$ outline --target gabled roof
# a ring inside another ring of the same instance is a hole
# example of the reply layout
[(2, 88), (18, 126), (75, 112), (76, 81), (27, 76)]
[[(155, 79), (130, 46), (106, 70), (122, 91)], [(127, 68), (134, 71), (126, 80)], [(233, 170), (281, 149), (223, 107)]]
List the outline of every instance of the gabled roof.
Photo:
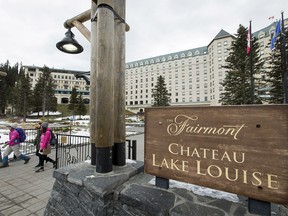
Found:
[(209, 47), (211, 43), (215, 40), (224, 38), (229, 37), (236, 37), (222, 29), (220, 31), (208, 45), (208, 47)]
[(232, 36), (231, 34), (222, 29), (221, 29), (219, 33), (215, 36), (214, 40), (217, 39), (223, 38), (227, 37)]

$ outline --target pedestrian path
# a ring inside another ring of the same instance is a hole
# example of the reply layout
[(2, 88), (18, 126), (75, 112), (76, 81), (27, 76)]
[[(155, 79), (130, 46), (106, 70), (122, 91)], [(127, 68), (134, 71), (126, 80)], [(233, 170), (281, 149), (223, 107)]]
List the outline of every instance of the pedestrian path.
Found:
[(52, 176), (54, 171), (52, 163), (46, 163), (45, 165), (44, 172), (35, 173), (34, 167), (38, 162), (38, 157), (32, 155), (29, 163), (25, 165), (23, 160), (14, 161), (9, 163), (9, 167), (0, 169), (0, 216), (23, 216), (30, 215), (34, 216), (39, 215), (43, 216), (44, 211), (49, 199), (53, 185), (55, 180)]

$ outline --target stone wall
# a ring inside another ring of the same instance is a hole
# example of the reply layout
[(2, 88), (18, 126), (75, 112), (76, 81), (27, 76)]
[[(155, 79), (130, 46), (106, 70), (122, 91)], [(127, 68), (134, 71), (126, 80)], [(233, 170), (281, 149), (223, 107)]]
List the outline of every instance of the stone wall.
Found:
[[(145, 216), (166, 215), (181, 216), (185, 215), (202, 216), (228, 216), (232, 215), (239, 216), (251, 216), (255, 214), (248, 214), (246, 198), (242, 198), (240, 202), (236, 203), (225, 200), (218, 199), (214, 199), (210, 197), (199, 196), (188, 190), (176, 188), (165, 190), (154, 186), (148, 183), (154, 177), (143, 173), (143, 162), (137, 162), (126, 165), (122, 167), (113, 167), (113, 171), (107, 174), (100, 174), (95, 172), (95, 167), (85, 162), (61, 168), (54, 171), (53, 175), (56, 180), (48, 203), (44, 215), (47, 216), (87, 216), (91, 215), (104, 216), (137, 216)], [(286, 208), (282, 206), (274, 205), (272, 209), (272, 215), (287, 216), (288, 212)]]

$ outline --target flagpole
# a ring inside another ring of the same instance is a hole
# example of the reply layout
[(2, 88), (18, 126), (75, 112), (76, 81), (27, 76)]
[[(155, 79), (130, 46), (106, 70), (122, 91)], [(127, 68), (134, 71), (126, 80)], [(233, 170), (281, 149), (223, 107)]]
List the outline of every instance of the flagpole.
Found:
[(250, 51), (249, 55), (250, 65), (250, 83), (251, 87), (250, 88), (251, 104), (254, 104), (254, 83), (253, 66), (253, 48), (252, 43), (253, 39), (252, 32), (252, 22), (250, 19), (250, 27), (249, 29), (250, 33), (249, 31), (250, 37)]
[(287, 67), (286, 50), (285, 34), (284, 21), (284, 13), (283, 11), (281, 12), (282, 18), (282, 33), (281, 31), (282, 44), (281, 49), (282, 47), (283, 66), (283, 78), (284, 96), (284, 103), (287, 104), (288, 102), (288, 82), (287, 77), (288, 79), (287, 71)]

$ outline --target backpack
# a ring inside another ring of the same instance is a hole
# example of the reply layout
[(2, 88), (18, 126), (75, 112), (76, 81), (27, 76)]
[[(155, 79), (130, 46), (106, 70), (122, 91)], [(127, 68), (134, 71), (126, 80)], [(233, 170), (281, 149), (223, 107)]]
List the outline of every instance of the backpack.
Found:
[(21, 143), (25, 141), (26, 139), (26, 135), (23, 129), (21, 128), (16, 128), (16, 130), (18, 133), (20, 137), (19, 142)]
[(57, 138), (53, 132), (51, 131), (53, 130), (50, 130), (51, 134), (50, 145), (52, 146), (56, 146), (54, 145), (58, 144), (58, 142)]

